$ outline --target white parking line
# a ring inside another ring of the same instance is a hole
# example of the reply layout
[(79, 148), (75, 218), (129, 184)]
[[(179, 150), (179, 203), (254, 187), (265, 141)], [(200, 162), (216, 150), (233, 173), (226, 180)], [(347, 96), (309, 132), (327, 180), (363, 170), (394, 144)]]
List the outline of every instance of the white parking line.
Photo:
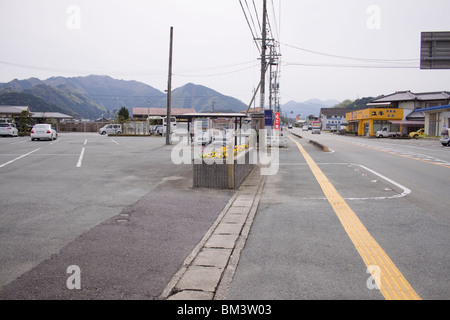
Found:
[(85, 139), (84, 144), (85, 146), (87, 143), (88, 139)]
[(111, 141), (117, 144), (118, 146), (119, 144), (119, 143), (113, 139), (111, 139)]
[(20, 156), (3, 164), (0, 165), (0, 168), (2, 168), (14, 162), (31, 154), (41, 149), (39, 148), (37, 149), (36, 149), (30, 152)]
[[(410, 194), (411, 190), (408, 188), (377, 172), (362, 165), (350, 163), (317, 163), (317, 165), (345, 165), (358, 166), (363, 169), (368, 171), (382, 179), (395, 186), (403, 190), (401, 193), (389, 196), (367, 197), (355, 198), (357, 197), (348, 197), (343, 199), (348, 200), (380, 200), (400, 198), (404, 197)], [(326, 198), (302, 198), (305, 200), (326, 200)], [(291, 165), (306, 165), (306, 163), (284, 163), (284, 165), (290, 164)], [(378, 180), (371, 180), (372, 183), (376, 183)], [(360, 169), (354, 169), (359, 170)]]
[(377, 200), (382, 199), (387, 199), (400, 198), (410, 194), (411, 190), (400, 184), (392, 180), (362, 165), (354, 164), (376, 175), (386, 181), (394, 185), (403, 190), (403, 192), (402, 193), (391, 196), (379, 197), (357, 198), (346, 198), (349, 200), (366, 200), (373, 199)]
[(79, 159), (76, 166), (77, 168), (81, 167), (83, 158), (84, 156), (85, 148), (82, 148), (79, 158)]
[(14, 145), (24, 143), (30, 141), (28, 140), (22, 140), (24, 141), (10, 143), (10, 145)]

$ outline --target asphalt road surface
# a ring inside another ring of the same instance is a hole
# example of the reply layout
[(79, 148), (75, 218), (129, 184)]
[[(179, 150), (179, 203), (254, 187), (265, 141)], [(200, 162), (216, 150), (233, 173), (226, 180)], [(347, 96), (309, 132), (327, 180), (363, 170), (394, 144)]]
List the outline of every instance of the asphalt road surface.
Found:
[[(295, 129), (305, 139), (288, 138), (288, 148), (280, 150), (280, 169), (277, 175), (269, 176), (257, 214), (226, 299), (385, 299), (385, 296), (368, 270), (362, 250), (357, 249), (350, 237), (363, 238), (361, 234), (352, 234), (352, 227), (346, 229), (337, 212), (331, 204), (335, 200), (326, 198), (319, 182), (294, 141), (299, 142), (338, 193), (357, 216), (349, 219), (359, 220), (376, 242), (376, 246), (383, 250), (417, 295), (413, 298), (430, 299), (449, 299), (450, 233), (450, 213), (448, 200), (450, 176), (450, 148), (442, 147), (439, 141), (401, 140), (386, 139), (382, 140), (327, 134), (313, 134)], [(309, 138), (318, 141), (330, 148), (330, 152), (325, 152), (309, 143)]]
[[(400, 282), (414, 299), (448, 299), (449, 269), (450, 212), (448, 208), (450, 149), (442, 147), (438, 141), (374, 139), (297, 131), (304, 139), (288, 134), (287, 148), (280, 148), (280, 162), (277, 174), (268, 176), (257, 214), (225, 299), (250, 299), (386, 299)], [(96, 134), (61, 134), (57, 141), (32, 141), (28, 138), (0, 138), (0, 299), (156, 299), (186, 258), (215, 220), (232, 195), (232, 190), (192, 189), (192, 168), (188, 165), (174, 165), (170, 159), (171, 148), (160, 138), (107, 137)], [(398, 279), (386, 289), (384, 283), (378, 289), (373, 269), (368, 270), (367, 261), (374, 267), (381, 266), (381, 278), (386, 268), (398, 270)], [(68, 289), (71, 266), (77, 266), (81, 272), (81, 290)], [(307, 140), (314, 139), (328, 146), (331, 152), (323, 152)], [(371, 259), (359, 241), (365, 241), (376, 255)]]
[[(156, 299), (186, 257), (197, 244), (214, 221), (233, 193), (227, 190), (192, 189), (192, 169), (190, 165), (174, 165), (171, 160), (171, 146), (165, 146), (165, 139), (158, 137), (110, 137), (91, 134), (64, 133), (55, 141), (32, 141), (28, 138), (0, 138), (0, 244), (0, 299)], [(81, 269), (82, 290), (69, 290), (65, 282), (71, 274), (66, 271), (73, 264)]]

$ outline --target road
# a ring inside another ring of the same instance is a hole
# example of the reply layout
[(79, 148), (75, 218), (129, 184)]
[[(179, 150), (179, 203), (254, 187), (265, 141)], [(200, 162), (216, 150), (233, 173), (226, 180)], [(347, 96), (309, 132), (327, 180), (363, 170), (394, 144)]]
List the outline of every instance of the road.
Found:
[[(110, 137), (92, 133), (62, 133), (56, 141), (32, 141), (28, 138), (0, 138), (0, 290), (0, 299), (153, 299), (159, 295), (185, 258), (201, 239), (232, 195), (229, 190), (193, 190), (192, 185), (192, 171), (190, 165), (174, 165), (171, 160), (171, 146), (166, 146), (163, 137)], [(67, 268), (72, 265), (80, 265), (84, 290), (72, 291), (66, 288)]]
[[(375, 299), (400, 298), (404, 289), (407, 298), (448, 299), (450, 220), (447, 197), (450, 165), (450, 148), (444, 148), (436, 141), (377, 139), (326, 134), (315, 135), (299, 131), (304, 140), (288, 133), (287, 148), (281, 148), (278, 174), (267, 177), (257, 213), (225, 299)], [(0, 244), (0, 299), (156, 299), (211, 226), (234, 193), (228, 190), (192, 189), (192, 169), (190, 165), (173, 165), (170, 156), (172, 146), (165, 146), (162, 138), (107, 137), (96, 134), (66, 133), (55, 141), (31, 141), (27, 138), (0, 138)], [(73, 265), (81, 267), (82, 290), (68, 290), (66, 268)], [(331, 152), (323, 152), (307, 140), (314, 139), (329, 147)], [(390, 283), (392, 277), (384, 271), (388, 269), (397, 277)], [(381, 286), (374, 280), (379, 273), (382, 279)]]
[[(383, 267), (399, 270), (401, 277), (413, 292), (408, 298), (431, 299), (449, 299), (450, 233), (450, 212), (447, 198), (450, 173), (450, 148), (443, 148), (438, 141), (374, 139), (326, 134), (313, 134), (297, 130), (304, 140), (289, 134), (287, 149), (280, 149), (280, 169), (277, 175), (269, 176), (257, 214), (226, 299), (373, 299), (400, 298), (384, 281)], [(368, 253), (364, 251), (363, 241), (372, 242), (370, 250), (388, 255), (382, 259), (375, 254), (371, 264), (381, 268), (382, 288), (377, 288), (375, 278), (368, 273)], [(329, 147), (331, 152), (325, 152), (309, 143), (307, 139), (313, 139)], [(297, 146), (297, 141), (318, 168), (314, 169)], [(339, 208), (335, 203), (338, 196), (342, 197), (346, 209)], [(318, 170), (325, 176), (319, 179)], [(328, 202), (324, 192), (330, 194)], [(395, 278), (392, 287), (397, 285)]]

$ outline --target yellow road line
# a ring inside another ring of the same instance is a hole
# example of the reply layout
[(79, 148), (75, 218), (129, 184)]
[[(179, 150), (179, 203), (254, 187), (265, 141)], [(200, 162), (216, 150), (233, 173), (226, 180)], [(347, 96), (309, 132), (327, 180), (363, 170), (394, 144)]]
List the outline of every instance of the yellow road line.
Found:
[(419, 300), (421, 299), (408, 282), (399, 270), (361, 222), (354, 212), (340, 195), (322, 171), (302, 146), (290, 136), (289, 138), (295, 142), (298, 148), (305, 159), (328, 200), (338, 217), (346, 232), (368, 268), (375, 266), (379, 268), (379, 272), (380, 278), (376, 278), (378, 287), (385, 298), (389, 300)]

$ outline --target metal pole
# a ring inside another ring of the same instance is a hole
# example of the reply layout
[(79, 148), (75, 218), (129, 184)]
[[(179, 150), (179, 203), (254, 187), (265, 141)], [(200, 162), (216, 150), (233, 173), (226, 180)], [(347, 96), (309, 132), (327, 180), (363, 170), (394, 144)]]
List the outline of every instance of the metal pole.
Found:
[(172, 63), (173, 41), (173, 27), (171, 27), (170, 30), (170, 40), (169, 61), (169, 66), (168, 79), (167, 100), (167, 117), (166, 126), (167, 124), (166, 131), (166, 145), (170, 145), (171, 143), (170, 139), (171, 123), (171, 93), (172, 71)]
[(262, 41), (261, 62), (261, 78), (260, 101), (260, 105), (261, 111), (264, 110), (265, 96), (265, 84), (266, 62), (266, 57), (265, 59), (266, 51), (266, 39), (267, 35), (266, 30), (266, 0), (264, 0), (263, 3), (263, 11), (262, 32)]

